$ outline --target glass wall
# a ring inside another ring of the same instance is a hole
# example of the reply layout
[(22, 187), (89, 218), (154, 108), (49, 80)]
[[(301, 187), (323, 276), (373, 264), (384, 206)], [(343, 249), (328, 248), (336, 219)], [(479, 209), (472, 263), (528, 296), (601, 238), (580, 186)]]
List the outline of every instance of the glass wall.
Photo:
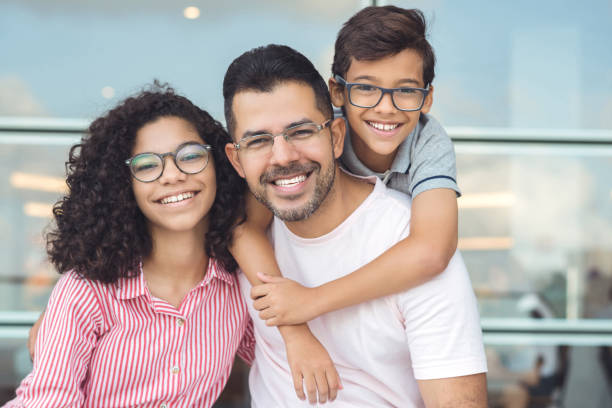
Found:
[[(375, 2), (422, 8), (430, 22), (430, 37), (438, 59), (433, 112), (455, 141), (460, 189), (460, 245), (479, 301), (489, 365), (489, 394), (492, 407), (560, 406), (607, 407), (612, 399), (612, 131), (612, 2), (593, 0), (586, 6), (567, 0), (497, 2), (436, 0)], [(168, 82), (221, 120), (222, 116), (221, 81), (231, 60), (247, 49), (272, 42), (291, 45), (312, 59), (326, 78), (329, 74), (335, 36), (342, 23), (358, 9), (372, 2), (355, 0), (288, 3), (274, 0), (209, 2), (119, 1), (7, 0), (0, 3), (0, 162), (3, 176), (0, 181), (0, 377), (0, 405), (32, 366), (24, 343), (29, 327), (44, 306), (57, 276), (45, 259), (43, 232), (49, 227), (51, 206), (65, 192), (64, 167), (69, 147), (79, 139), (88, 121), (155, 78)], [(248, 407), (247, 367), (239, 364), (218, 407)]]

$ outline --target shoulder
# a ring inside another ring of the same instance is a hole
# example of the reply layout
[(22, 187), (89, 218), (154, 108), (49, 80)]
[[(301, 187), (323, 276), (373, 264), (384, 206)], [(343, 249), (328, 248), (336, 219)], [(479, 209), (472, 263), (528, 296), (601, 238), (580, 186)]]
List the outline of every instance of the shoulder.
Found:
[(416, 145), (421, 144), (434, 142), (435, 143), (444, 143), (451, 144), (451, 139), (445, 129), (439, 121), (430, 114), (421, 114), (415, 139)]
[(401, 220), (409, 221), (411, 212), (411, 197), (399, 191), (386, 186), (377, 178), (374, 191), (371, 193), (372, 197), (371, 203), (368, 207), (370, 213), (377, 214), (371, 216), (382, 222), (384, 220), (395, 220), (395, 222), (401, 222)]

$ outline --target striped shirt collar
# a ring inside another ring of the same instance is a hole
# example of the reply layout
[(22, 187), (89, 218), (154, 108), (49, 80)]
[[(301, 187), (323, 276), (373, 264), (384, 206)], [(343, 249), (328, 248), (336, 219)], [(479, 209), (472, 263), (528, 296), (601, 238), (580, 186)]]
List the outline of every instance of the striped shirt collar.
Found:
[[(116, 285), (117, 298), (124, 300), (133, 299), (142, 296), (150, 296), (144, 277), (142, 266), (142, 262), (139, 262), (138, 267), (138, 273), (136, 276), (129, 278), (120, 278)], [(215, 259), (211, 257), (208, 263), (207, 271), (204, 277), (196, 287), (204, 287), (214, 279), (222, 281), (230, 285), (235, 285), (235, 280), (231, 273), (227, 272)]]

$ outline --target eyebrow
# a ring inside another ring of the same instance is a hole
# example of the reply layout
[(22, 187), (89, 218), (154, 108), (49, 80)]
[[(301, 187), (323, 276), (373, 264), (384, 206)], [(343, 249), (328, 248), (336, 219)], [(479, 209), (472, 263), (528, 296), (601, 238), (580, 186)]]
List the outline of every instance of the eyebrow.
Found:
[[(245, 132), (244, 132), (241, 139), (247, 138), (247, 137), (259, 135), (264, 134), (271, 134), (273, 133), (268, 130), (255, 130), (253, 131), (249, 130)], [(283, 129), (285, 130), (289, 128), (297, 126), (308, 123), (314, 123), (312, 119), (310, 119), (305, 117), (301, 119), (290, 123)]]
[[(413, 84), (420, 87), (420, 82), (415, 79), (411, 78), (403, 78), (396, 82), (399, 84)], [(360, 80), (366, 80), (373, 81), (373, 82), (377, 80), (377, 78), (367, 75), (363, 75), (356, 77), (352, 82), (356, 82)]]

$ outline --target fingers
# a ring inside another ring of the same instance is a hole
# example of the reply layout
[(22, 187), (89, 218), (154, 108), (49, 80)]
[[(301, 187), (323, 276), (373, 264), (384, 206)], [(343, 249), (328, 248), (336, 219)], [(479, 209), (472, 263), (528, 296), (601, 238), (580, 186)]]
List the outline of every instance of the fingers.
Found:
[(314, 375), (306, 375), (304, 378), (304, 383), (308, 400), (310, 404), (316, 404), (317, 402), (317, 383)]
[(303, 378), (300, 372), (295, 371), (297, 370), (292, 369), (292, 376), (294, 387), (297, 397), (301, 400), (305, 400), (306, 397), (303, 390)]
[(329, 401), (333, 401), (336, 399), (338, 390), (342, 388), (339, 376), (335, 366), (332, 365), (332, 367), (327, 369), (325, 373), (328, 386), (329, 386)]
[(257, 299), (253, 301), (253, 306), (255, 310), (260, 311), (270, 307), (267, 297), (264, 296)]
[(261, 320), (267, 320), (272, 318), (275, 317), (274, 313), (268, 308), (259, 312), (259, 316)]
[[(319, 403), (323, 403), (327, 402), (329, 394), (329, 388), (327, 379), (324, 371), (316, 371), (314, 378), (316, 383), (316, 387), (318, 391)], [(315, 396), (315, 403), (316, 401), (316, 394)]]
[(268, 294), (269, 290), (269, 287), (265, 284), (261, 284), (263, 285), (257, 285), (252, 287), (250, 292), (251, 298), (255, 300)]

